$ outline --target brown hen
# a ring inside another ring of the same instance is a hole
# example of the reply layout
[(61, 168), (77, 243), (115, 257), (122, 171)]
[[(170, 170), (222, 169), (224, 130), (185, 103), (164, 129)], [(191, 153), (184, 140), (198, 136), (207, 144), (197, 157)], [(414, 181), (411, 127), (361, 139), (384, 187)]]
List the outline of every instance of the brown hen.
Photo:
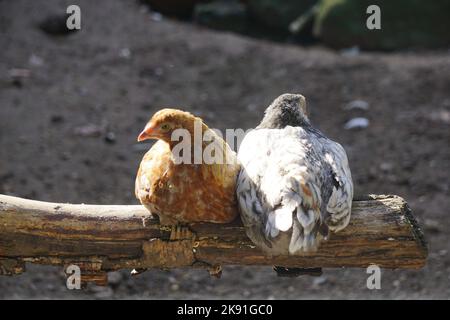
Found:
[[(236, 178), (240, 167), (237, 162), (236, 155), (222, 138), (206, 126), (201, 119), (187, 112), (174, 109), (163, 109), (154, 114), (139, 136), (137, 141), (143, 141), (149, 139), (159, 139), (145, 155), (139, 167), (136, 179), (135, 190), (136, 196), (145, 207), (153, 214), (159, 215), (161, 225), (171, 225), (197, 222), (228, 223), (235, 219), (237, 212), (235, 190)], [(224, 160), (213, 163), (201, 155), (205, 154)], [(188, 133), (187, 137), (173, 139), (172, 135), (176, 136), (177, 132)], [(206, 142), (202, 140), (203, 134), (210, 137)], [(192, 148), (180, 148), (182, 142)], [(181, 131), (176, 129), (185, 129)]]

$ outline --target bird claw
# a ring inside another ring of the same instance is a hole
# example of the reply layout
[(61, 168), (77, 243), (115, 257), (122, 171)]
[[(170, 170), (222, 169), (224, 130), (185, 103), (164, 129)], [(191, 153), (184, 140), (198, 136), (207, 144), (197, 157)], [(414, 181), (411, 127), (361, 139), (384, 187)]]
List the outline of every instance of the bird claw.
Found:
[(193, 239), (194, 235), (192, 231), (186, 226), (183, 226), (178, 224), (176, 225), (172, 225), (171, 227), (171, 231), (170, 235), (169, 240), (172, 241), (184, 240)]
[(222, 274), (222, 266), (220, 265), (215, 265), (209, 268), (208, 269), (210, 276), (213, 277), (220, 278)]

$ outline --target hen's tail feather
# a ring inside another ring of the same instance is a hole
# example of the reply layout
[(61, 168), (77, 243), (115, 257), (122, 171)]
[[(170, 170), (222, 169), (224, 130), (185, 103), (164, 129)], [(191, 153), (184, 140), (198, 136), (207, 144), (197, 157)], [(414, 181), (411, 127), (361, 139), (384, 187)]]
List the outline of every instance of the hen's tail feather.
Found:
[(320, 191), (312, 185), (305, 184), (300, 172), (288, 180), (285, 191), (282, 195), (282, 202), (271, 212), (269, 212), (265, 227), (265, 234), (268, 239), (277, 237), (280, 232), (288, 232), (292, 227), (291, 237), (288, 250), (290, 254), (294, 254), (298, 252), (308, 252), (317, 250), (320, 240), (328, 235), (328, 230), (321, 226), (325, 225), (322, 220), (319, 208), (320, 208)]
[(314, 230), (306, 235), (303, 228), (297, 223), (299, 222), (294, 222), (291, 239), (289, 246), (289, 254), (295, 254), (299, 252), (312, 252), (317, 251), (320, 243), (323, 238), (323, 236), (318, 232), (318, 228), (314, 228)]
[(275, 214), (276, 213), (272, 212), (268, 214), (268, 217), (265, 228), (265, 234), (266, 238), (274, 238), (279, 234), (279, 230), (275, 227)]
[(350, 211), (348, 210), (343, 210), (345, 211), (339, 213), (337, 218), (333, 213), (333, 216), (329, 219), (328, 223), (329, 229), (335, 232), (342, 230), (342, 229), (348, 225), (350, 218)]
[[(265, 234), (268, 239), (277, 237), (280, 232), (287, 232), (292, 228), (291, 237), (288, 250), (290, 254), (294, 254), (298, 252), (308, 252), (317, 250), (319, 243), (322, 238), (328, 234), (328, 230), (322, 230), (321, 226), (322, 224), (320, 211), (311, 209), (309, 204), (303, 203), (302, 196), (295, 192), (291, 191), (284, 194), (280, 206), (268, 214), (268, 218), (266, 222), (265, 230)], [(304, 190), (298, 190), (301, 192)]]
[(304, 238), (303, 228), (300, 226), (298, 221), (294, 220), (293, 228), (290, 242), (289, 247), (289, 253), (292, 254), (302, 249)]

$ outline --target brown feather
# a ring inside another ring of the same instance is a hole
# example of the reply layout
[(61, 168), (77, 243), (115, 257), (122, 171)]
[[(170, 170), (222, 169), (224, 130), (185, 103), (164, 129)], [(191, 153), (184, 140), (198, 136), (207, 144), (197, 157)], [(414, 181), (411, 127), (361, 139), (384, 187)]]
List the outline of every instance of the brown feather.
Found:
[[(165, 139), (158, 140), (150, 150), (145, 155), (141, 163), (137, 174), (135, 192), (138, 199), (152, 212), (159, 216), (162, 224), (173, 224), (179, 222), (185, 223), (190, 222), (204, 222), (225, 223), (233, 221), (238, 213), (237, 208), (235, 192), (236, 177), (240, 168), (237, 162), (235, 154), (219, 136), (215, 135), (214, 139), (222, 145), (225, 155), (235, 162), (230, 164), (175, 164), (172, 152), (173, 144)], [(155, 114), (150, 121), (154, 124), (165, 122), (169, 122), (178, 128), (184, 128), (190, 131), (193, 138), (194, 120), (202, 120), (186, 112), (172, 109), (163, 109)], [(203, 122), (202, 131), (209, 130)]]

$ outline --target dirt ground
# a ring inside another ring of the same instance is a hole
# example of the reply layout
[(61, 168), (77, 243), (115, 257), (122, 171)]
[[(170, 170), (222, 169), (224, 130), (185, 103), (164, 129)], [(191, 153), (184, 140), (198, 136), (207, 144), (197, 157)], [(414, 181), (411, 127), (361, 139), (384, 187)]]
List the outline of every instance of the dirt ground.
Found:
[[(429, 245), (429, 257), (426, 268), (418, 271), (382, 270), (382, 290), (367, 290), (366, 284), (367, 275), (363, 269), (327, 269), (320, 278), (279, 279), (269, 267), (226, 267), (222, 279), (213, 279), (203, 270), (150, 271), (133, 278), (125, 271), (111, 274), (111, 284), (105, 288), (90, 287), (84, 291), (68, 291), (61, 269), (52, 267), (30, 266), (25, 274), (14, 277), (0, 277), (0, 299), (36, 298), (135, 298), (139, 299), (196, 298), (230, 299), (236, 298), (289, 299), (319, 298), (394, 299), (427, 298), (450, 298), (449, 186), (450, 59), (449, 50), (393, 53), (342, 53), (323, 48), (277, 44), (210, 30), (152, 15), (133, 1), (76, 1), (82, 12), (82, 30), (74, 35), (56, 37), (47, 35), (36, 26), (51, 13), (64, 13), (66, 6), (74, 1), (17, 1), (0, 1), (0, 193), (47, 201), (110, 204), (137, 204), (133, 194), (135, 173), (146, 147), (136, 145), (136, 137), (149, 117), (162, 106), (181, 107), (203, 117), (210, 126), (221, 129), (254, 127), (259, 121), (266, 106), (281, 93), (290, 92), (306, 95), (313, 123), (329, 136), (343, 144), (348, 153), (357, 194), (398, 194), (406, 199), (423, 228)], [(370, 125), (363, 130), (344, 130), (344, 123), (356, 116), (368, 117)], [(349, 102), (357, 99), (369, 102), (369, 110), (345, 110)], [(30, 69), (30, 75), (17, 80), (10, 78), (14, 68)]]

